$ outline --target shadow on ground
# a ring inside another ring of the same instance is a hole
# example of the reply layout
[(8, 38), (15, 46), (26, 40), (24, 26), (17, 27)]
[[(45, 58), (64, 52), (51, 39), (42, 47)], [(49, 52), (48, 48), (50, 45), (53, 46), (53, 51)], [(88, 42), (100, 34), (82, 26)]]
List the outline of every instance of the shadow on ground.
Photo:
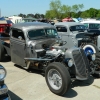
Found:
[(35, 69), (29, 68), (31, 69), (25, 69), (22, 67), (16, 64), (14, 64), (14, 66), (20, 69), (25, 70), (30, 73), (33, 73), (42, 75), (44, 78), (45, 75), (43, 71), (41, 70)]
[(72, 98), (77, 96), (78, 94), (76, 91), (71, 88), (63, 97), (68, 98)]
[(81, 81), (77, 80), (72, 82), (71, 87), (71, 89), (62, 97), (68, 98), (72, 98), (77, 96), (79, 94), (74, 90), (72, 89), (75, 87), (80, 87), (80, 88), (84, 86), (88, 86), (92, 84), (93, 83), (95, 78), (92, 76), (90, 76), (88, 80)]
[(89, 78), (90, 79), (85, 80), (81, 81), (83, 80), (77, 80), (72, 82), (72, 84), (71, 88), (77, 87), (78, 85), (78, 87), (87, 86), (91, 85), (94, 81), (95, 78), (91, 75)]
[(12, 100), (24, 100), (9, 90), (8, 93), (11, 99)]

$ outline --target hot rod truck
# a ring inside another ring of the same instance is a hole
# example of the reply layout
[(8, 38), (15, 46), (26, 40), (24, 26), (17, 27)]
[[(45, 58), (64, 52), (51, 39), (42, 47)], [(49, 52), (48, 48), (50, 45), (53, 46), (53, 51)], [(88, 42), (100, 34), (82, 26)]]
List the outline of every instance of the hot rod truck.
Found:
[[(99, 37), (100, 39), (100, 35), (97, 40), (95, 39), (97, 36), (97, 35), (93, 33), (93, 34), (87, 31), (85, 26), (84, 25), (84, 24), (77, 22), (58, 22), (60, 23), (56, 23), (55, 26), (58, 32), (58, 34), (61, 40), (59, 41), (60, 43), (60, 45), (62, 45), (68, 49), (74, 46), (77, 47), (83, 48), (87, 56), (90, 54), (91, 54), (95, 53), (96, 55), (96, 60), (93, 62), (96, 67), (95, 71), (93, 75), (98, 76), (96, 77), (100, 77), (100, 54), (98, 48), (100, 48), (99, 41), (100, 41)], [(96, 45), (97, 44), (99, 45)]]
[[(32, 68), (40, 70), (42, 70), (45, 72), (45, 76), (46, 82), (50, 90), (54, 93), (58, 95), (62, 95), (66, 93), (70, 87), (71, 81), (71, 79), (83, 80), (87, 80), (89, 76), (90, 70), (90, 66), (87, 58), (83, 50), (83, 49), (78, 48), (74, 47), (64, 51), (63, 53), (62, 49), (64, 48), (56, 49), (55, 50), (52, 46), (57, 42), (58, 36), (56, 28), (52, 25), (44, 23), (38, 22), (26, 22), (28, 23), (24, 23), (14, 24), (11, 28), (10, 33), (10, 37), (1, 37), (0, 42), (0, 61), (5, 60), (3, 59), (5, 54), (10, 56), (12, 61), (13, 62), (21, 66), (26, 69)], [(89, 58), (93, 59), (93, 55)]]
[(0, 100), (11, 100), (11, 99), (8, 93), (8, 88), (4, 82), (4, 80), (6, 76), (7, 73), (5, 68), (1, 65), (0, 66)]

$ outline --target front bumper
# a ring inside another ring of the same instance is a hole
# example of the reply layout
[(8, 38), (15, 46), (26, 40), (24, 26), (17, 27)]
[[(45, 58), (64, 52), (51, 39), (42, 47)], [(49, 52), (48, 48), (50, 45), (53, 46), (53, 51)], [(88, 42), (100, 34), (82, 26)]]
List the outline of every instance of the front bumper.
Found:
[(4, 84), (0, 86), (0, 100), (11, 100), (9, 95), (7, 94), (8, 92), (8, 87)]

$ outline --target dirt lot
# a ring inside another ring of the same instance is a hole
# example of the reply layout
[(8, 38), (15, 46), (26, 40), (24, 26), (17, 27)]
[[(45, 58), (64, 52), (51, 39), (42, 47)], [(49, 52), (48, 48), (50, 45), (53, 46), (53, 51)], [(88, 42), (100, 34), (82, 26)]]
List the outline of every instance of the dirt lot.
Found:
[(51, 92), (50, 91), (48, 88), (47, 84), (46, 86), (45, 78), (41, 71), (32, 70), (30, 71), (29, 72), (17, 66), (13, 63), (9, 61), (10, 62), (6, 62), (0, 63), (6, 68), (7, 72), (7, 76), (5, 80), (5, 82), (7, 85), (9, 89), (9, 93), (11, 97), (12, 100), (100, 100), (100, 79), (95, 79), (95, 78), (91, 76), (89, 80), (85, 81), (77, 81), (73, 82), (71, 88), (63, 97), (59, 96), (56, 95)]

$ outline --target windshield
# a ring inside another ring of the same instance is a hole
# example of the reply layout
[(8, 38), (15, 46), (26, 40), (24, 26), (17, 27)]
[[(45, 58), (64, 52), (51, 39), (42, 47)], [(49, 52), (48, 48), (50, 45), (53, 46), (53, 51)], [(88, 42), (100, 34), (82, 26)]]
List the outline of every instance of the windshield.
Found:
[(86, 26), (84, 25), (74, 25), (76, 26), (72, 26), (68, 29), (70, 29), (70, 31), (79, 31), (82, 32), (80, 31), (84, 32), (86, 30)]
[(89, 29), (99, 29), (100, 28), (100, 24), (92, 23), (94, 24), (90, 23), (92, 24), (89, 24)]
[(54, 29), (35, 29), (37, 30), (32, 30), (28, 31), (28, 37), (31, 39), (41, 38), (45, 38), (47, 37), (50, 38), (48, 37), (55, 38), (57, 35), (58, 37), (57, 31)]

